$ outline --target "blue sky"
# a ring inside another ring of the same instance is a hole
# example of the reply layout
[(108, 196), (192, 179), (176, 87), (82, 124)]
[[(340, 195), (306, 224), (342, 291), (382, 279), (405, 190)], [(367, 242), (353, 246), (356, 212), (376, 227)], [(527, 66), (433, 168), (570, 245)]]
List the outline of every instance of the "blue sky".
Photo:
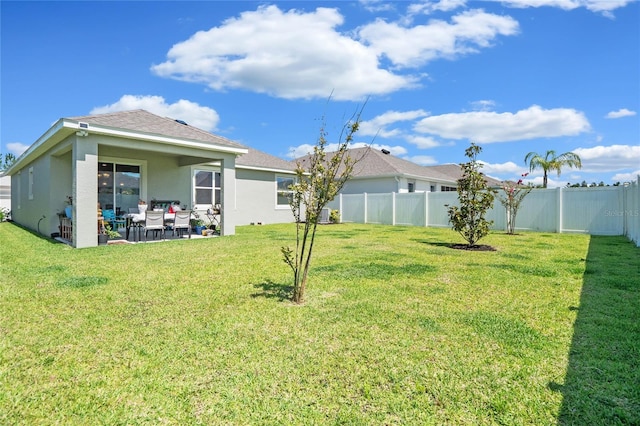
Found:
[[(372, 1), (296, 1), (270, 2), (224, 1), (175, 2), (165, 1), (117, 2), (1, 2), (1, 153), (21, 153), (59, 118), (140, 108), (185, 122), (288, 160), (304, 154), (315, 142), (324, 115), (330, 140), (337, 138), (342, 123), (367, 100), (357, 141), (390, 150), (392, 154), (425, 165), (465, 162), (464, 152), (472, 140), (482, 146), (483, 172), (500, 179), (518, 179), (527, 169), (523, 159), (528, 152), (575, 152), (582, 158), (583, 169), (564, 169), (561, 176), (550, 175), (550, 187), (585, 181), (609, 184), (637, 179), (640, 169), (640, 3), (626, 0), (517, 0), (481, 2), (459, 0), (386, 2)], [(530, 182), (541, 183), (540, 172), (529, 175)]]

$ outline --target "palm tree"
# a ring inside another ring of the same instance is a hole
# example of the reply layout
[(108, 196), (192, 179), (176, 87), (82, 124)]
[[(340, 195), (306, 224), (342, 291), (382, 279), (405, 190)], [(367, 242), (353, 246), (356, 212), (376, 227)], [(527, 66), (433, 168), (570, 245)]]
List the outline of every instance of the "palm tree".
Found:
[(529, 167), (531, 172), (537, 169), (543, 169), (543, 188), (547, 188), (548, 176), (548, 171), (557, 171), (557, 175), (560, 176), (562, 167), (566, 166), (572, 168), (574, 167), (580, 169), (582, 165), (580, 157), (576, 154), (572, 152), (567, 152), (559, 155), (558, 156), (554, 150), (548, 150), (543, 158), (539, 153), (531, 152), (526, 155), (524, 161), (529, 164)]

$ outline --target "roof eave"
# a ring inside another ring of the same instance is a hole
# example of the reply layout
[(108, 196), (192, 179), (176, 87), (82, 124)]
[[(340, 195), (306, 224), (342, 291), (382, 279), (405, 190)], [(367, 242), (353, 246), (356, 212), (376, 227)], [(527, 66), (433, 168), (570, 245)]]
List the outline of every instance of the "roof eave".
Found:
[[(207, 143), (191, 139), (179, 138), (144, 132), (98, 125), (91, 123), (82, 123), (87, 126), (82, 128), (91, 134), (91, 133), (122, 138), (142, 140), (152, 142), (156, 142), (165, 144), (223, 152), (237, 155), (246, 154), (249, 150), (245, 148), (230, 147), (211, 143)], [(81, 122), (73, 120), (63, 119), (64, 125), (71, 127), (77, 130), (81, 130), (80, 124)]]

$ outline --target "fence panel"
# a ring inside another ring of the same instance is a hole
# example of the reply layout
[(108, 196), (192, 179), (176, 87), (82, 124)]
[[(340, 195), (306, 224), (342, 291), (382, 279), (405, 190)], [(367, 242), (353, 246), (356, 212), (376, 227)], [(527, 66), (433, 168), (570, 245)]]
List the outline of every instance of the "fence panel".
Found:
[[(640, 179), (625, 186), (612, 187), (578, 188), (535, 189), (524, 198), (518, 212), (516, 223), (516, 230), (526, 230), (544, 232), (573, 232), (588, 233), (592, 235), (625, 235), (640, 247)], [(341, 208), (341, 219), (346, 222), (408, 225), (419, 226), (450, 227), (447, 205), (455, 206), (459, 205), (457, 192), (426, 192), (428, 193), (372, 194), (357, 194), (341, 195), (339, 203), (332, 204), (332, 208)], [(505, 231), (506, 223), (505, 209), (496, 196), (493, 208), (487, 212), (486, 219), (495, 221), (491, 229)]]
[(342, 201), (342, 210), (340, 213), (341, 221), (346, 222), (365, 223), (365, 194), (347, 194), (341, 195)]
[(426, 209), (425, 198), (428, 193), (396, 193), (395, 207), (396, 213), (395, 224), (400, 225), (425, 226), (426, 222)]
[(389, 225), (393, 224), (393, 193), (388, 193), (384, 194), (367, 194), (367, 223), (382, 224), (387, 224)]
[(636, 246), (640, 247), (640, 177), (635, 181), (637, 182), (632, 183), (624, 188), (624, 202), (625, 234), (631, 241), (635, 242)]
[(623, 192), (617, 187), (599, 187), (595, 188), (561, 188), (562, 196), (562, 227), (561, 232), (571, 232), (588, 233), (592, 235), (624, 235), (624, 199)]
[(428, 226), (441, 227), (450, 227), (449, 218), (446, 205), (457, 206), (459, 205), (457, 192), (430, 192), (427, 194), (428, 200)]
[(558, 199), (556, 190), (550, 189), (534, 189), (524, 198), (519, 208), (515, 223), (516, 229), (544, 232), (557, 232), (559, 223), (558, 222), (559, 217), (558, 212)]

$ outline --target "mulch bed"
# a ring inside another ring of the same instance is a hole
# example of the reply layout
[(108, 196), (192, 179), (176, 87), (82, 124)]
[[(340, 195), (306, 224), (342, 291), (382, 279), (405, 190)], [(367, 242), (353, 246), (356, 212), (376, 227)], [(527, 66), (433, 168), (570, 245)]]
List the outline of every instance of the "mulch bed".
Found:
[(469, 245), (465, 244), (450, 244), (449, 247), (454, 249), (472, 251), (497, 251), (494, 247), (487, 245), (475, 245), (470, 247)]

